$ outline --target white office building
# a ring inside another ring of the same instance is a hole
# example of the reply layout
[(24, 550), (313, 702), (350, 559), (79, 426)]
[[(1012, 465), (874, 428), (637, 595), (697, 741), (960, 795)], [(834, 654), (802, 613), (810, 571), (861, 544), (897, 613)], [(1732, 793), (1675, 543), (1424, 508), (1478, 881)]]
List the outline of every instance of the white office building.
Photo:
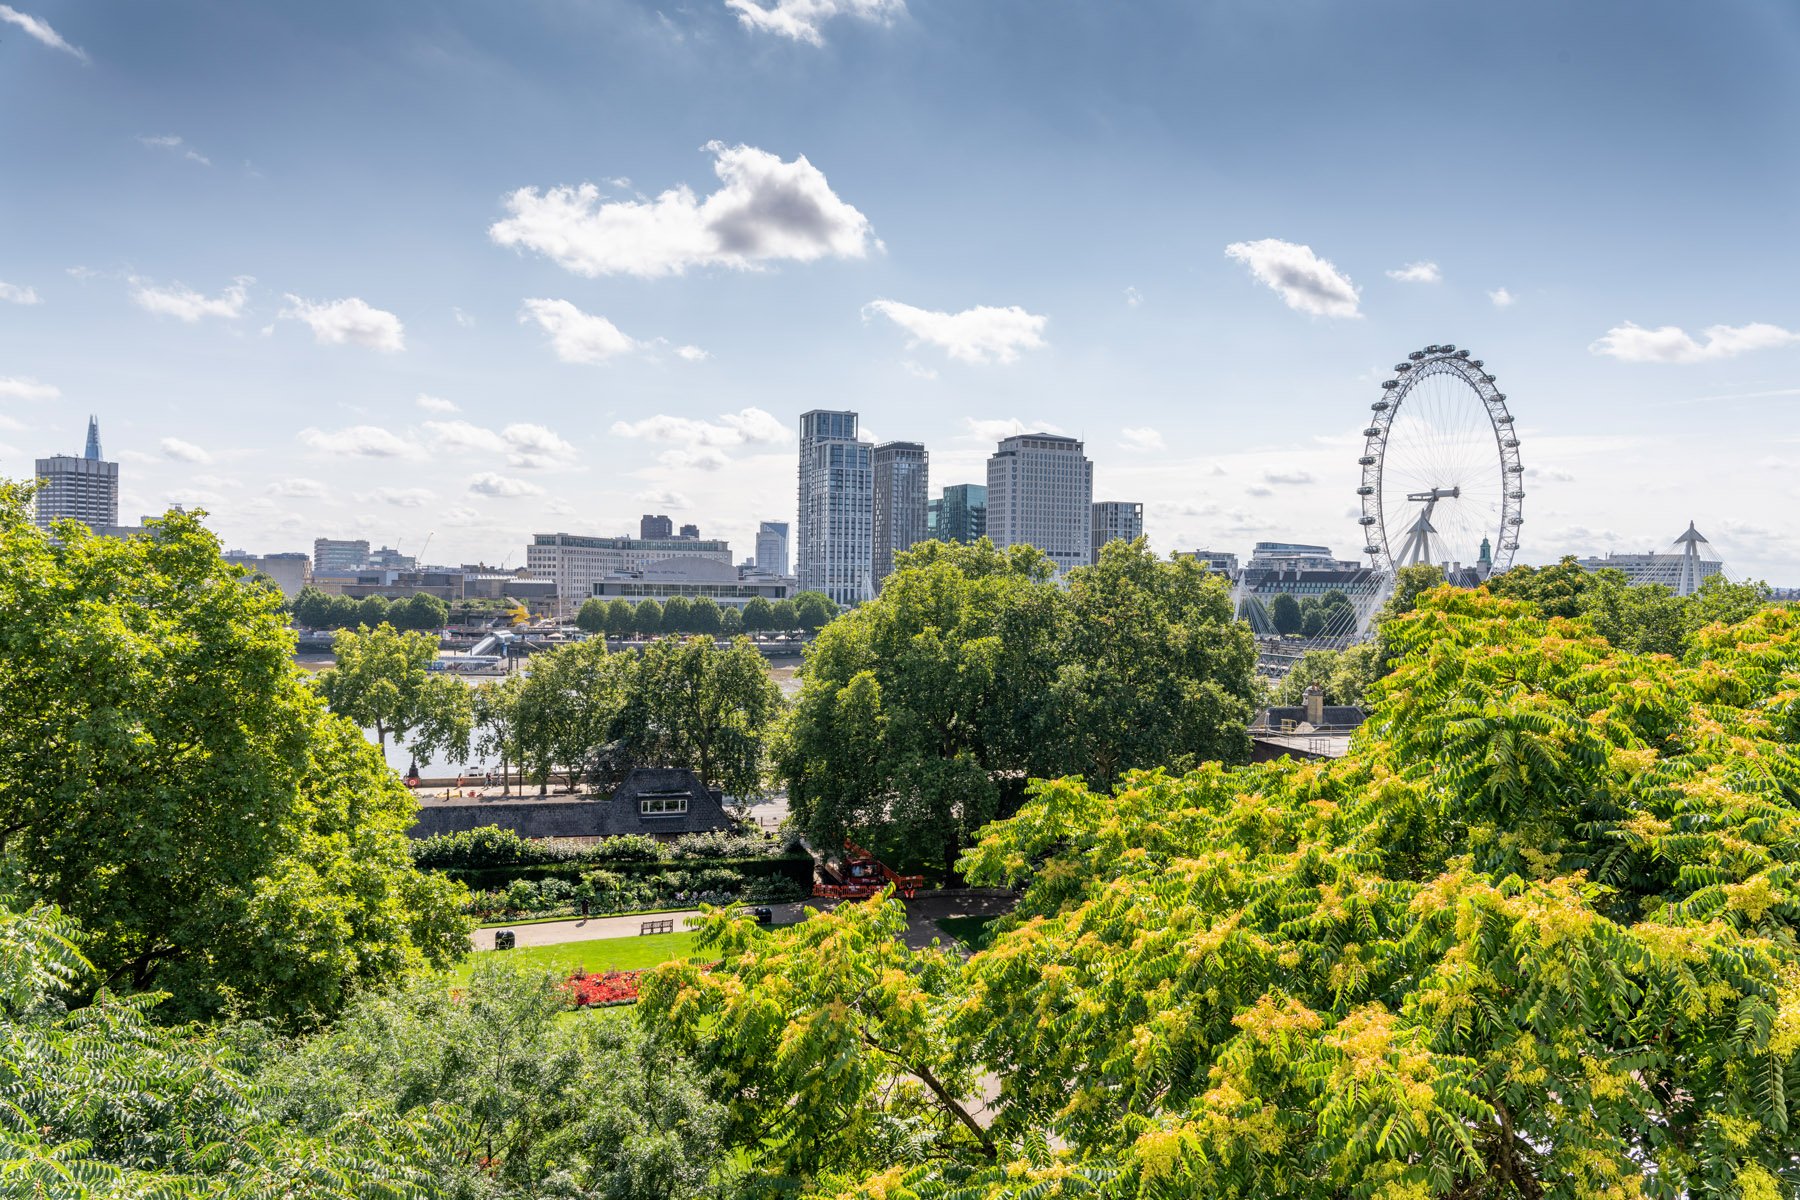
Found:
[(796, 572), (801, 589), (820, 591), (841, 605), (856, 604), (873, 597), (873, 445), (858, 438), (859, 414), (847, 411), (813, 410), (801, 415), (798, 466), (798, 559)]
[(754, 565), (758, 572), (776, 576), (785, 576), (789, 574), (789, 543), (790, 527), (787, 522), (762, 521), (760, 525), (756, 541)]
[(895, 555), (928, 538), (929, 489), (928, 484), (929, 455), (923, 445), (915, 442), (888, 442), (875, 447), (872, 458), (873, 482), (873, 581), (876, 587), (893, 571)]
[(988, 462), (986, 523), (988, 535), (999, 549), (1022, 544), (1036, 546), (1054, 561), (1060, 574), (1089, 563), (1092, 557), (1092, 465), (1085, 455), (1083, 443), (1077, 438), (1034, 432), (1004, 439)]
[(107, 531), (118, 526), (119, 496), (118, 464), (102, 459), (97, 419), (91, 416), (82, 456), (60, 455), (35, 460), (36, 475), (40, 485), (35, 497), (35, 524), (48, 531), (53, 521), (67, 518), (80, 521), (97, 531)]
[(639, 570), (647, 564), (682, 558), (713, 560), (731, 566), (733, 561), (728, 541), (671, 537), (665, 538), (599, 537), (562, 533), (537, 533), (527, 551), (526, 566), (531, 578), (555, 582), (560, 614), (569, 612), (593, 593), (593, 585), (606, 577)]
[(793, 576), (765, 574), (758, 570), (749, 572), (726, 563), (691, 556), (646, 564), (641, 569), (611, 574), (592, 585), (592, 596), (608, 600), (623, 599), (633, 603), (648, 599), (663, 602), (678, 596), (691, 600), (710, 598), (723, 608), (742, 608), (758, 596), (772, 603), (791, 598), (799, 591)]
[(1723, 574), (1723, 563), (1691, 521), (1688, 529), (1678, 537), (1668, 552), (1624, 553), (1577, 559), (1578, 565), (1589, 571), (1614, 570), (1622, 572), (1631, 586), (1654, 584), (1663, 586), (1678, 595), (1687, 596), (1696, 592), (1707, 577)]
[(1134, 502), (1105, 501), (1092, 504), (1092, 562), (1098, 563), (1103, 545), (1115, 540), (1132, 541), (1143, 535), (1143, 504)]

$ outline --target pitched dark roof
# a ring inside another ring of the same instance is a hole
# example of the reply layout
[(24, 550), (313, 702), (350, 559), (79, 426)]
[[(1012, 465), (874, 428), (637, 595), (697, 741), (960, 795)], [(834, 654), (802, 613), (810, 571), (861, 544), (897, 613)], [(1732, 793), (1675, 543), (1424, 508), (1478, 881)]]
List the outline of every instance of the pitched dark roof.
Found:
[[(611, 796), (518, 797), (446, 800), (421, 794), (418, 819), (409, 833), (418, 838), (491, 826), (509, 829), (524, 838), (607, 837), (630, 834), (675, 835), (732, 829), (737, 823), (725, 812), (717, 795), (708, 791), (693, 771), (671, 768), (635, 768)], [(645, 816), (641, 801), (656, 796), (687, 799), (686, 812)]]

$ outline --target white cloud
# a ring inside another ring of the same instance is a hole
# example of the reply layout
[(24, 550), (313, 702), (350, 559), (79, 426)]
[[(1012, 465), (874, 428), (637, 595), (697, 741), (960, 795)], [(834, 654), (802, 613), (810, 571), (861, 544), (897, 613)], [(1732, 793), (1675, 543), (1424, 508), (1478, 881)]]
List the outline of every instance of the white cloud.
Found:
[(161, 136), (140, 136), (137, 140), (146, 147), (168, 150), (181, 155), (185, 159), (211, 167), (212, 161), (185, 142), (182, 137), (174, 135)]
[(832, 17), (847, 16), (885, 25), (906, 12), (904, 0), (725, 0), (726, 7), (737, 14), (740, 22), (745, 28), (774, 34), (816, 46), (824, 44), (819, 25)]
[(901, 366), (906, 372), (918, 378), (929, 381), (935, 381), (940, 377), (937, 369), (926, 366), (911, 360), (903, 360)]
[(323, 482), (303, 477), (295, 477), (276, 481), (267, 488), (269, 494), (288, 498), (309, 499), (326, 499), (330, 494), (330, 490)]
[(566, 363), (597, 363), (638, 348), (639, 343), (621, 331), (603, 316), (585, 313), (567, 300), (525, 299), (519, 321), (535, 320), (539, 326), (551, 335), (551, 343), (557, 358)]
[(1702, 344), (1679, 327), (1669, 325), (1649, 330), (1627, 322), (1610, 330), (1588, 348), (1594, 354), (1611, 356), (1626, 362), (1691, 363), (1728, 358), (1750, 351), (1787, 346), (1800, 341), (1800, 333), (1765, 323), (1755, 323), (1739, 327), (1716, 325), (1703, 330), (1706, 341)]
[(1224, 249), (1228, 257), (1246, 264), (1254, 277), (1272, 289), (1292, 308), (1309, 314), (1340, 318), (1358, 318), (1358, 289), (1327, 260), (1318, 257), (1308, 246), (1266, 237), (1253, 242), (1232, 243)]
[(1143, 300), (1142, 294), (1136, 286), (1128, 286), (1125, 290), (1125, 299), (1128, 306), (1134, 308), (1140, 306)]
[(724, 468), (729, 460), (721, 450), (708, 447), (699, 447), (687, 449), (671, 449), (658, 454), (657, 461), (663, 466), (675, 469), (695, 469), (711, 472)]
[(515, 423), (498, 432), (463, 420), (448, 421), (426, 421), (423, 426), (432, 440), (433, 449), (443, 453), (505, 454), (509, 465), (531, 469), (563, 466), (573, 461), (577, 455), (576, 447), (548, 428), (537, 424)]
[(369, 425), (356, 425), (332, 432), (314, 428), (303, 429), (299, 436), (302, 443), (310, 449), (327, 454), (380, 458), (417, 458), (422, 456), (422, 451), (416, 444), (385, 429)]
[(0, 398), (16, 399), (33, 401), (55, 399), (61, 396), (60, 389), (53, 385), (41, 383), (33, 379), (20, 377), (0, 377)]
[(967, 432), (964, 436), (976, 442), (995, 443), (1008, 437), (1026, 433), (1041, 432), (1059, 434), (1063, 432), (1058, 426), (1041, 421), (1028, 424), (1016, 418), (999, 418), (991, 419), (963, 418)]
[(654, 507), (674, 511), (692, 508), (692, 502), (687, 495), (677, 491), (666, 489), (661, 489), (639, 493), (633, 498), (640, 502)]
[(1252, 485), (1246, 489), (1247, 494), (1253, 497), (1268, 497), (1274, 494), (1273, 490), (1268, 487), (1260, 485)]
[(324, 344), (354, 344), (384, 352), (396, 352), (404, 349), (404, 328), (396, 314), (374, 308), (356, 296), (317, 304), (289, 294), (287, 299), (292, 307), (281, 311), (281, 317), (302, 320), (312, 329), (317, 343)]
[(912, 346), (924, 341), (943, 349), (951, 358), (970, 363), (1009, 363), (1016, 360), (1021, 349), (1041, 348), (1046, 344), (1041, 335), (1048, 317), (1029, 313), (1021, 307), (978, 306), (955, 314), (928, 310), (879, 298), (863, 308), (865, 321), (871, 312), (889, 318), (913, 336)]
[(516, 423), (506, 426), (500, 433), (507, 446), (509, 465), (526, 468), (547, 468), (566, 465), (577, 457), (576, 447), (548, 428), (536, 424)]
[(459, 307), (453, 307), (452, 312), (453, 318), (459, 326), (466, 328), (471, 328), (476, 324), (475, 319)]
[(716, 422), (660, 414), (634, 422), (617, 421), (610, 428), (615, 436), (681, 444), (686, 447), (725, 448), (753, 444), (781, 444), (791, 440), (790, 431), (773, 415), (759, 408), (749, 407), (734, 413), (722, 414)]
[(194, 323), (205, 317), (235, 319), (243, 314), (247, 301), (247, 284), (253, 281), (248, 277), (241, 277), (215, 297), (211, 298), (179, 284), (168, 287), (159, 287), (147, 279), (133, 275), (130, 280), (133, 290), (130, 298), (140, 307), (153, 314), (171, 316), (187, 323)]
[(711, 357), (709, 352), (697, 346), (691, 345), (683, 345), (675, 348), (677, 356), (687, 361), (694, 362), (702, 361)]
[(421, 393), (415, 398), (415, 404), (423, 410), (436, 413), (455, 413), (460, 411), (459, 406), (453, 402), (443, 398)]
[(210, 463), (213, 457), (201, 447), (174, 437), (165, 437), (160, 440), (159, 447), (165, 457), (178, 461), (192, 463)]
[(1389, 269), (1385, 273), (1388, 277), (1397, 281), (1409, 283), (1426, 283), (1433, 284), (1441, 282), (1442, 276), (1438, 265), (1432, 261), (1420, 261), (1407, 264), (1401, 268)]
[(496, 244), (533, 250), (584, 276), (629, 274), (647, 278), (684, 273), (689, 267), (714, 265), (746, 270), (777, 259), (808, 262), (824, 257), (863, 258), (872, 236), (868, 218), (834, 194), (823, 174), (802, 156), (788, 163), (759, 148), (713, 142), (703, 148), (717, 156), (714, 166), (723, 186), (702, 200), (685, 186), (672, 187), (652, 200), (605, 201), (597, 185), (517, 189), (504, 202), (511, 216), (490, 226), (489, 235)]
[(8, 5), (0, 4), (0, 22), (11, 24), (18, 27), (31, 37), (47, 46), (67, 52), (85, 63), (90, 61), (85, 51), (67, 42), (45, 21), (17, 10)]
[(1122, 449), (1140, 452), (1160, 451), (1165, 449), (1164, 436), (1157, 430), (1150, 427), (1123, 427), (1120, 432), (1121, 440), (1119, 444)]
[(1496, 307), (1504, 308), (1509, 307), (1516, 303), (1517, 297), (1503, 286), (1487, 293), (1489, 298)]
[(422, 487), (402, 488), (379, 487), (367, 494), (367, 499), (397, 507), (408, 508), (422, 507), (437, 498), (433, 492)]
[(469, 491), (481, 495), (496, 498), (517, 498), (544, 494), (544, 489), (538, 485), (488, 472), (472, 476), (469, 485)]
[(17, 285), (0, 281), (0, 301), (4, 301), (24, 305), (34, 305), (40, 303), (40, 298), (33, 288), (25, 285)]
[(1263, 478), (1266, 483), (1280, 485), (1301, 485), (1314, 483), (1314, 476), (1305, 470), (1275, 470), (1271, 469), (1263, 471)]

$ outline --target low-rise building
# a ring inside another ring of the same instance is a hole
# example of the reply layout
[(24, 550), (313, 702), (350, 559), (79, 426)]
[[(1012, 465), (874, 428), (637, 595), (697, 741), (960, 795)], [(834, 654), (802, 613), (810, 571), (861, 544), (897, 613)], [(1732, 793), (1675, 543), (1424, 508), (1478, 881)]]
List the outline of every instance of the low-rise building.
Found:
[(292, 601), (312, 580), (311, 559), (304, 552), (287, 552), (263, 555), (254, 555), (241, 550), (226, 551), (222, 556), (226, 562), (244, 566), (253, 573), (271, 580), (281, 591), (285, 599)]
[(1589, 571), (1612, 570), (1622, 572), (1631, 586), (1655, 584), (1666, 587), (1677, 595), (1690, 595), (1699, 590), (1705, 579), (1723, 573), (1723, 563), (1691, 521), (1688, 529), (1676, 539), (1669, 551), (1619, 554), (1611, 553), (1577, 559), (1578, 565)]
[(732, 567), (733, 561), (728, 541), (714, 539), (599, 537), (561, 533), (538, 533), (527, 550), (526, 566), (531, 577), (554, 582), (559, 600), (559, 615), (566, 615), (594, 592), (592, 586), (608, 576), (638, 570), (647, 564), (680, 558), (716, 561)]
[(793, 597), (799, 589), (796, 577), (765, 574), (753, 567), (749, 569), (708, 559), (675, 558), (643, 565), (637, 570), (616, 572), (592, 583), (590, 595), (604, 600), (622, 599), (632, 603), (653, 599), (660, 603), (678, 595), (689, 599), (710, 598), (722, 607), (742, 608), (758, 596), (772, 603)]

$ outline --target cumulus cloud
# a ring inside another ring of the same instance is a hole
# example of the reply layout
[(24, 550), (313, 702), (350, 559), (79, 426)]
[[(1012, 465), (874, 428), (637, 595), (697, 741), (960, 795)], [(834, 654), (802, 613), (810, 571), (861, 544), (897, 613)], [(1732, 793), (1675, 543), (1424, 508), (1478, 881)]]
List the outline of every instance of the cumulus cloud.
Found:
[(312, 329), (317, 343), (324, 344), (353, 344), (385, 352), (398, 352), (404, 348), (404, 328), (399, 318), (393, 313), (374, 308), (361, 299), (354, 297), (315, 303), (290, 294), (286, 297), (291, 307), (280, 312), (281, 317), (303, 321)]
[(526, 481), (505, 477), (492, 472), (476, 474), (469, 482), (469, 491), (486, 497), (510, 499), (544, 494), (544, 488)]
[(1124, 294), (1127, 305), (1134, 308), (1140, 306), (1143, 300), (1142, 294), (1136, 286), (1128, 286), (1125, 290)]
[(1309, 246), (1267, 238), (1256, 241), (1231, 243), (1225, 250), (1227, 256), (1245, 264), (1255, 278), (1275, 291), (1289, 307), (1308, 314), (1340, 318), (1360, 318), (1358, 292), (1354, 284), (1330, 262), (1317, 256)]
[(1407, 264), (1400, 268), (1390, 269), (1385, 272), (1388, 277), (1397, 281), (1411, 283), (1441, 283), (1442, 277), (1440, 269), (1434, 261), (1421, 261)]
[(1502, 308), (1509, 307), (1516, 303), (1516, 296), (1503, 286), (1487, 293), (1494, 306)]
[(824, 44), (820, 24), (834, 17), (847, 16), (885, 25), (906, 12), (904, 0), (725, 0), (726, 7), (736, 13), (740, 22), (745, 28), (774, 34), (816, 46)]
[(1020, 349), (1041, 348), (1046, 344), (1041, 336), (1048, 317), (1032, 314), (1017, 306), (1006, 307), (978, 306), (955, 314), (928, 310), (880, 298), (864, 306), (864, 320), (874, 313), (888, 318), (912, 335), (910, 346), (925, 342), (943, 349), (951, 358), (970, 363), (1010, 363), (1017, 360)]
[(354, 425), (332, 432), (312, 427), (302, 430), (299, 436), (303, 445), (318, 452), (339, 455), (380, 458), (418, 458), (423, 453), (416, 444), (385, 429), (369, 425)]
[(1800, 333), (1765, 323), (1755, 323), (1738, 327), (1716, 325), (1703, 330), (1704, 342), (1699, 341), (1678, 327), (1670, 326), (1648, 329), (1627, 322), (1608, 331), (1588, 348), (1592, 353), (1630, 362), (1687, 364), (1728, 358), (1747, 352), (1790, 345), (1800, 341)]
[(693, 503), (685, 493), (667, 489), (661, 489), (638, 493), (634, 499), (657, 508), (669, 510), (679, 510), (691, 508)]
[(566, 465), (577, 456), (576, 447), (542, 424), (515, 423), (497, 431), (460, 420), (449, 421), (426, 421), (423, 426), (437, 452), (505, 455), (509, 465), (529, 469), (551, 468)]
[(1263, 478), (1266, 483), (1280, 485), (1302, 485), (1314, 482), (1314, 476), (1308, 472), (1301, 470), (1280, 471), (1271, 469), (1263, 471)]
[(702, 361), (711, 357), (709, 352), (697, 346), (691, 345), (683, 345), (675, 348), (675, 354), (684, 360), (692, 362)]
[(146, 147), (157, 149), (164, 149), (180, 155), (185, 159), (210, 167), (212, 163), (210, 159), (185, 142), (182, 137), (174, 135), (163, 135), (159, 136), (140, 136), (137, 140)]
[(55, 399), (61, 396), (60, 389), (53, 385), (45, 384), (30, 378), (18, 377), (0, 377), (0, 398), (34, 401)]
[(715, 140), (703, 148), (713, 154), (721, 188), (702, 199), (684, 185), (672, 188), (651, 199), (607, 201), (596, 184), (518, 189), (504, 201), (511, 216), (490, 226), (489, 237), (499, 245), (534, 250), (573, 272), (590, 277), (627, 273), (646, 278), (680, 274), (697, 265), (747, 269), (778, 260), (809, 262), (825, 257), (863, 258), (873, 237), (867, 217), (835, 195), (823, 174), (802, 155), (789, 163), (762, 149), (742, 145), (727, 147)]
[[(723, 414), (713, 422), (691, 418), (660, 414), (633, 422), (617, 421), (611, 427), (611, 434), (622, 437), (680, 444), (687, 452), (697, 448), (715, 450), (746, 445), (777, 445), (791, 440), (792, 434), (776, 417), (761, 408), (749, 407), (738, 412)], [(724, 456), (716, 454), (703, 456), (709, 464), (723, 465)], [(684, 461), (669, 465), (703, 465), (697, 461)]]
[(254, 281), (247, 277), (241, 277), (215, 297), (210, 297), (179, 284), (161, 288), (143, 277), (133, 276), (129, 280), (132, 286), (131, 299), (140, 307), (153, 314), (171, 316), (187, 323), (194, 323), (205, 317), (235, 319), (243, 314), (247, 301), (247, 284)]
[(403, 488), (379, 487), (367, 494), (366, 498), (376, 502), (403, 508), (415, 508), (422, 507), (436, 499), (435, 494), (428, 489), (420, 487)]
[(684, 448), (665, 450), (657, 456), (657, 461), (663, 466), (678, 469), (694, 469), (711, 472), (724, 468), (729, 460), (722, 450), (710, 447)]
[(639, 343), (622, 332), (605, 317), (584, 312), (567, 300), (525, 299), (519, 321), (533, 320), (550, 335), (552, 348), (561, 361), (569, 363), (597, 363), (638, 348)]
[(159, 447), (165, 457), (178, 461), (193, 463), (210, 463), (213, 457), (204, 449), (196, 445), (174, 437), (165, 437), (160, 440)]
[(22, 305), (34, 305), (40, 303), (40, 297), (32, 287), (12, 284), (4, 281), (0, 281), (0, 300)]
[(326, 499), (330, 494), (330, 489), (322, 481), (301, 477), (295, 477), (276, 481), (267, 488), (268, 494), (287, 498), (310, 499)]
[(45, 21), (4, 4), (0, 4), (0, 21), (17, 27), (42, 44), (68, 53), (85, 63), (89, 62), (89, 57), (85, 51), (69, 43), (62, 37)]
[(1165, 448), (1164, 436), (1157, 430), (1150, 427), (1123, 427), (1120, 432), (1120, 447), (1127, 450), (1141, 452), (1161, 451)]
[(1056, 425), (1041, 421), (1028, 424), (1016, 418), (997, 418), (991, 419), (963, 418), (967, 438), (979, 442), (995, 442), (1024, 433), (1039, 432), (1060, 434), (1064, 431)]
[(415, 399), (416, 406), (428, 412), (448, 414), (460, 411), (459, 406), (453, 402), (443, 398), (421, 393)]

